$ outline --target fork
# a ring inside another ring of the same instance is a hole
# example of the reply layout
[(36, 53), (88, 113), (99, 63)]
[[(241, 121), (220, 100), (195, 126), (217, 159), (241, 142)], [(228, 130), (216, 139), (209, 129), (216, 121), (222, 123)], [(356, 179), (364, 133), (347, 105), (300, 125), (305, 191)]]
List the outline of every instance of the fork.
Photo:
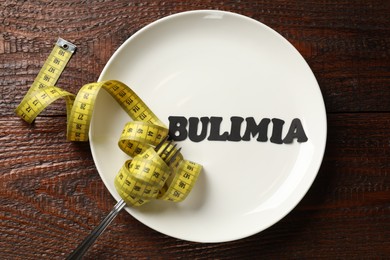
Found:
[[(121, 198), (116, 204), (111, 211), (100, 223), (79, 245), (66, 259), (69, 260), (77, 260), (82, 258), (83, 256), (96, 240), (100, 236), (119, 213), (126, 205), (125, 201)], [(168, 166), (173, 162), (174, 162), (181, 149), (175, 149), (177, 144), (173, 145), (173, 147), (169, 150), (166, 149), (172, 144), (172, 140), (167, 142), (169, 136), (166, 136), (154, 149), (161, 158), (166, 162)], [(160, 148), (166, 143), (166, 146), (162, 149)]]

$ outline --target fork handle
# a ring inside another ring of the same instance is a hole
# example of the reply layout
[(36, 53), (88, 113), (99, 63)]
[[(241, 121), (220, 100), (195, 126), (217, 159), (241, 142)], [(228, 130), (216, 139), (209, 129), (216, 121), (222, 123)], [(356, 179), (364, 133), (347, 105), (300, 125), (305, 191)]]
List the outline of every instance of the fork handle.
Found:
[(69, 260), (77, 260), (81, 259), (86, 252), (90, 247), (96, 240), (105, 230), (118, 214), (124, 207), (126, 204), (122, 198), (120, 201), (118, 201), (111, 211), (100, 223), (84, 240), (66, 259)]

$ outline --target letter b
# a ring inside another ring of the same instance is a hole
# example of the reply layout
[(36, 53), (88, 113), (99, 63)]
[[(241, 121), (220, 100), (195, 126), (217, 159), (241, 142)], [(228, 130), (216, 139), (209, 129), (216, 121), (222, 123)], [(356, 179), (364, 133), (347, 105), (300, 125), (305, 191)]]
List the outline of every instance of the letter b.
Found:
[(182, 141), (186, 139), (188, 134), (186, 128), (188, 123), (186, 118), (181, 116), (170, 116), (168, 117), (169, 121), (169, 135), (172, 140), (177, 141)]

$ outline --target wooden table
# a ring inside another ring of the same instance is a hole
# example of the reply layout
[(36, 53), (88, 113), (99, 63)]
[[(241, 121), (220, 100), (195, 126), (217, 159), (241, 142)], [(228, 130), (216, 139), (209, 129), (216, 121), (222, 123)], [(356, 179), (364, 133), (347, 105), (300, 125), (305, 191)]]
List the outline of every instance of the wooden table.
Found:
[(14, 110), (33, 81), (57, 38), (62, 37), (76, 44), (79, 50), (67, 66), (57, 85), (75, 93), (86, 83), (96, 81), (103, 67), (116, 49), (129, 37), (147, 24), (170, 14), (195, 9), (217, 9), (235, 12), (251, 17), (273, 28), (291, 42), (307, 60), (319, 83), (326, 105), (328, 120), (328, 139), (324, 160), (313, 186), (295, 209), (278, 223), (263, 232), (241, 240), (225, 243), (205, 244), (182, 241), (161, 234), (143, 225), (123, 211), (87, 254), (85, 259), (180, 258), (188, 259), (199, 258), (274, 258), (379, 258), (390, 257), (390, 9), (390, 2), (374, 0), (356, 1), (341, 0), (327, 1), (248, 0), (234, 1), (76, 1), (1, 1), (0, 18), (0, 201), (0, 259), (64, 259), (116, 203), (101, 181), (94, 164), (88, 143), (66, 142), (66, 118), (64, 102), (58, 101), (43, 112), (32, 125), (28, 125), (15, 116)]

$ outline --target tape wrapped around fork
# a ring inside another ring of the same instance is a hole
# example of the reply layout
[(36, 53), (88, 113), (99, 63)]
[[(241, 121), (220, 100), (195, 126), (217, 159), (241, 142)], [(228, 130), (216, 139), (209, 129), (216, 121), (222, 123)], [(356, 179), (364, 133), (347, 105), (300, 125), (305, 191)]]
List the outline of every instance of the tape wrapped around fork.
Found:
[[(76, 95), (54, 86), (74, 51), (76, 46), (69, 42), (59, 39), (26, 95), (16, 109), (16, 114), (28, 123), (32, 123), (36, 117), (44, 109), (57, 99), (62, 98), (66, 100), (67, 116), (67, 139), (71, 141), (87, 141), (89, 137), (89, 129), (96, 99), (99, 91), (103, 89), (111, 95), (116, 102), (122, 107), (132, 120), (125, 125), (118, 143), (119, 147), (133, 159), (125, 162), (115, 179), (115, 187), (123, 199), (130, 205), (141, 205), (151, 199), (163, 199), (177, 202), (181, 201), (188, 195), (202, 168), (201, 165), (184, 160), (183, 156), (179, 152), (173, 161), (168, 157), (172, 157), (176, 149), (171, 143), (167, 144), (162, 149), (166, 148), (164, 153), (159, 153), (152, 149), (168, 135), (168, 129), (164, 124), (139, 97), (130, 87), (120, 81), (112, 80), (89, 83), (83, 86)], [(165, 162), (169, 162), (169, 168)]]
[(147, 202), (152, 199), (161, 199), (176, 202), (180, 202), (184, 200), (192, 189), (201, 169), (201, 165), (185, 160), (181, 160), (174, 163), (170, 168), (153, 149), (149, 148), (145, 153), (141, 154), (126, 162), (122, 167), (116, 177), (114, 184), (120, 196), (128, 205), (139, 206)]

